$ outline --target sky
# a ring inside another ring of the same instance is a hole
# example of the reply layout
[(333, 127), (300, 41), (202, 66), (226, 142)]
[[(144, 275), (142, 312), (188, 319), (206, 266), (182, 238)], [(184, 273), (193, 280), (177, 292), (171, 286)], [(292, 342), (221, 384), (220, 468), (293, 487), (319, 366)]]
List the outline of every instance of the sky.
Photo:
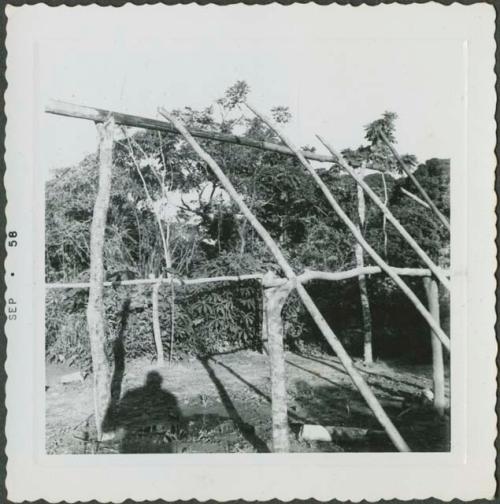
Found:
[(464, 115), (465, 63), (462, 40), (426, 36), (425, 26), (419, 26), (412, 14), (397, 17), (398, 27), (393, 26), (392, 10), (368, 11), (310, 5), (274, 6), (154, 6), (139, 8), (85, 8), (41, 9), (37, 21), (45, 24), (36, 46), (38, 77), (35, 84), (40, 120), (40, 162), (47, 177), (53, 169), (74, 164), (96, 149), (96, 131), (91, 122), (43, 114), (43, 107), (50, 98), (155, 118), (159, 105), (171, 109), (186, 106), (200, 108), (210, 105), (238, 80), (245, 80), (252, 90), (248, 100), (265, 113), (275, 105), (288, 106), (293, 117), (286, 132), (297, 145), (315, 145), (321, 153), (324, 149), (315, 138), (316, 132), (325, 137), (337, 148), (358, 147), (364, 140), (364, 126), (387, 110), (397, 112), (397, 147), (403, 153), (414, 153), (421, 162), (432, 157), (453, 158), (459, 148)]

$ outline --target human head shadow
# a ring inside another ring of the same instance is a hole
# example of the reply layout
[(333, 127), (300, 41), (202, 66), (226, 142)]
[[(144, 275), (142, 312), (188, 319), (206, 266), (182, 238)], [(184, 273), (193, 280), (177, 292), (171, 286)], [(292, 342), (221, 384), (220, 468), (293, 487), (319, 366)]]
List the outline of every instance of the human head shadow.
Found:
[(162, 388), (163, 377), (156, 371), (151, 371), (147, 374), (144, 386), (127, 391), (114, 407), (112, 412), (108, 411), (113, 417), (107, 426), (109, 430), (115, 431), (120, 442), (120, 453), (169, 453), (177, 451), (176, 442), (182, 434), (185, 424), (176, 396)]
[(226, 389), (212, 368), (209, 363), (209, 358), (205, 358), (199, 357), (199, 360), (206, 370), (210, 378), (216, 387), (222, 402), (229, 416), (242, 435), (254, 448), (258, 453), (267, 453), (270, 451), (266, 443), (258, 437), (253, 426), (245, 422), (238, 412)]

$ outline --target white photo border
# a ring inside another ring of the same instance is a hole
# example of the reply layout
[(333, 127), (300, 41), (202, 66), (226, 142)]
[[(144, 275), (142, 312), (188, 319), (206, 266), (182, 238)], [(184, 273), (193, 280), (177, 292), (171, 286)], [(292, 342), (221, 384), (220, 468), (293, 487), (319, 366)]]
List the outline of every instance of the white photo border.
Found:
[[(265, 454), (48, 456), (44, 452), (44, 297), (44, 208), (43, 175), (37, 169), (37, 156), (40, 151), (38, 120), (44, 109), (37, 96), (38, 46), (46, 38), (58, 35), (58, 9), (98, 16), (102, 7), (48, 7), (44, 5), (7, 7), (7, 25), (6, 158), (6, 232), (17, 231), (18, 245), (15, 250), (9, 247), (5, 263), (6, 307), (17, 306), (17, 320), (6, 322), (7, 348), (6, 420), (7, 490), (10, 501), (45, 499), (49, 502), (87, 500), (119, 502), (127, 498), (139, 500), (215, 499), (221, 501), (243, 498), (247, 500), (292, 499), (345, 500), (414, 499), (491, 498), (495, 491), (496, 387), (495, 290), (496, 251), (495, 180), (496, 157), (495, 88), (495, 10), (490, 4), (444, 6), (432, 3), (419, 5), (339, 6), (301, 5), (227, 6), (223, 9), (259, 8), (268, 10), (295, 9), (307, 16), (316, 9), (331, 9), (332, 16), (346, 16), (350, 22), (334, 34), (334, 38), (383, 37), (401, 40), (415, 38), (454, 39), (463, 45), (465, 67), (463, 156), (452, 160), (451, 190), (452, 262), (452, 297), (451, 302), (452, 448), (450, 453), (419, 453)], [(120, 14), (139, 18), (146, 33), (147, 18), (166, 5), (138, 6), (128, 4), (119, 8)], [(190, 4), (181, 8), (210, 10), (221, 7)]]

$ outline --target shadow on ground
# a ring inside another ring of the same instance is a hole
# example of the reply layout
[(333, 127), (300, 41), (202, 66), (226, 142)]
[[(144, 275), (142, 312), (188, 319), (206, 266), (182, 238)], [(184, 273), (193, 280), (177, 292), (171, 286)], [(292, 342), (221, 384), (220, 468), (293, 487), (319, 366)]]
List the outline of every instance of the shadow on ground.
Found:
[[(270, 452), (272, 436), (271, 415), (271, 389), (267, 356), (245, 351), (179, 362), (165, 367), (152, 367), (150, 362), (138, 359), (125, 362), (123, 339), (127, 326), (128, 308), (124, 303), (118, 334), (113, 346), (115, 363), (111, 386), (111, 400), (103, 426), (105, 432), (114, 433), (114, 438), (97, 444), (93, 423), (92, 380), (69, 386), (60, 385), (54, 376), (47, 392), (47, 453), (199, 453)], [(335, 359), (329, 356), (313, 357), (287, 353), (287, 379), (291, 450), (295, 452), (365, 452), (396, 451), (384, 433), (358, 391)], [(382, 363), (368, 369), (360, 368), (389, 415), (413, 451), (449, 451), (449, 416), (439, 418), (432, 409), (415, 402), (421, 390), (432, 382), (432, 368), (401, 372), (393, 366)], [(382, 435), (355, 440), (344, 439), (329, 443), (305, 442), (298, 438), (299, 427), (305, 423), (365, 429), (378, 432)]]

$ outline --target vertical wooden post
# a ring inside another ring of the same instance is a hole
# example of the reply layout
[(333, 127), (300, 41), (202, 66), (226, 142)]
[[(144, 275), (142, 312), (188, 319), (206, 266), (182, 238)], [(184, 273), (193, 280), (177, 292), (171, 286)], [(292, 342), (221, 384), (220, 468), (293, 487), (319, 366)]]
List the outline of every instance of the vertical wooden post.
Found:
[(174, 347), (175, 331), (175, 289), (174, 280), (173, 276), (170, 277), (171, 281), (170, 285), (171, 287), (171, 298), (170, 296), (171, 304), (171, 320), (170, 335), (169, 358), (169, 364), (172, 363)]
[(104, 265), (103, 256), (105, 229), (110, 197), (112, 172), (112, 155), (113, 147), (114, 121), (112, 117), (104, 123), (96, 123), (99, 140), (99, 168), (98, 189), (94, 205), (90, 236), (90, 283), (87, 310), (87, 320), (91, 351), (93, 378), (94, 411), (98, 440), (102, 438), (102, 423), (104, 419), (110, 393), (110, 366), (105, 352), (106, 333), (103, 295)]
[(283, 325), (281, 315), (282, 309), (287, 298), (293, 287), (293, 281), (276, 284), (279, 279), (273, 272), (269, 272), (263, 277), (264, 296), (266, 300), (266, 325), (267, 329), (270, 372), (271, 380), (273, 452), (278, 453), (285, 453), (289, 451), (289, 439), (285, 361), (283, 340), (284, 336)]
[(157, 355), (157, 365), (164, 365), (164, 355), (161, 334), (161, 330), (159, 316), (159, 290), (161, 283), (162, 275), (160, 275), (157, 282), (153, 284), (152, 293), (152, 305), (153, 327), (153, 331)]
[[(358, 279), (360, 294), (360, 298), (362, 313), (363, 335), (364, 359), (365, 364), (373, 364), (372, 337), (372, 332), (371, 313), (366, 278), (365, 274), (360, 274)], [(358, 210), (359, 223), (358, 228), (360, 235), (364, 226), (366, 209), (364, 192), (361, 186), (357, 184)], [(356, 264), (358, 268), (364, 268), (364, 251), (360, 243), (355, 241), (355, 250)], [(359, 177), (363, 177), (362, 172)]]
[[(445, 386), (444, 371), (443, 352), (442, 345), (435, 333), (431, 328), (432, 361), (433, 359), (433, 382), (434, 404), (435, 409), (440, 415), (444, 415), (445, 405)], [(436, 321), (440, 324), (439, 292), (437, 283), (434, 278), (424, 276), (423, 280), (428, 302), (429, 310)]]

